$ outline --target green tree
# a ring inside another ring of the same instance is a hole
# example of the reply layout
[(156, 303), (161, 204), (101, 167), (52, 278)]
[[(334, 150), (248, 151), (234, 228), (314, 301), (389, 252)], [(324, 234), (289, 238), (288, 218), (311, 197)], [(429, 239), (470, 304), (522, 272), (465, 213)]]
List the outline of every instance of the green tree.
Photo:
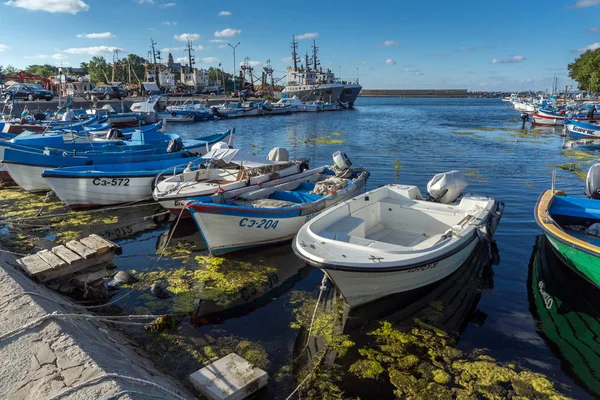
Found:
[(80, 64), (80, 68), (82, 75), (87, 75), (89, 73), (88, 64), (89, 63), (81, 62)]
[(0, 66), (0, 70), (4, 76), (13, 76), (17, 74), (19, 70), (15, 67), (9, 64), (5, 67)]
[(128, 69), (131, 68), (131, 82), (135, 82), (139, 83), (145, 81), (145, 64), (147, 63), (146, 59), (135, 54), (129, 54), (124, 60), (127, 66), (125, 70), (127, 71), (127, 75), (124, 80), (129, 81), (129, 73)]
[[(209, 67), (208, 71), (209, 75), (209, 79), (211, 83), (217, 82), (222, 83), (223, 81), (223, 74), (221, 69), (213, 67)], [(224, 81), (225, 79), (224, 90), (227, 91), (233, 91), (233, 84), (232, 75), (228, 73), (224, 73)]]
[(596, 49), (594, 50), (589, 50), (582, 54), (572, 63), (568, 65), (569, 77), (576, 81), (580, 89), (592, 92), (600, 92), (600, 49)]
[(31, 65), (26, 68), (26, 72), (36, 75), (42, 76), (45, 77), (49, 77), (57, 74), (57, 70), (54, 66), (47, 64), (41, 65), (37, 65), (33, 64), (35, 65)]
[(88, 72), (90, 76), (90, 80), (95, 83), (102, 82), (108, 82), (111, 75), (111, 67), (102, 56), (99, 57), (95, 56), (89, 61), (88, 66)]

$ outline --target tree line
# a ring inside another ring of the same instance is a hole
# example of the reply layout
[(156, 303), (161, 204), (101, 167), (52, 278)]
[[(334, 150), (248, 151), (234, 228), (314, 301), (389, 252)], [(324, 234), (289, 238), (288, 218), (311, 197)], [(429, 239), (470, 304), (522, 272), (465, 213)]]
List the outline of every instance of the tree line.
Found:
[(594, 50), (589, 50), (580, 55), (574, 62), (568, 65), (569, 77), (578, 83), (579, 89), (595, 93), (600, 93), (600, 49), (596, 49)]

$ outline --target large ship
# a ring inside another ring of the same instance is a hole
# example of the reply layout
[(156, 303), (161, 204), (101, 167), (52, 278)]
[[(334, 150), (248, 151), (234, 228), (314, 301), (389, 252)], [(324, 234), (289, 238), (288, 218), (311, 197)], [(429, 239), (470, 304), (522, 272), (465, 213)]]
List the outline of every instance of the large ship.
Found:
[(347, 103), (351, 107), (353, 107), (355, 101), (363, 87), (359, 83), (358, 78), (354, 79), (356, 80), (350, 81), (342, 81), (342, 84), (344, 84), (344, 88), (338, 100), (342, 103)]
[(308, 101), (323, 101), (333, 103), (338, 101), (344, 89), (345, 85), (337, 81), (331, 70), (320, 67), (317, 55), (317, 48), (314, 42), (312, 60), (306, 54), (304, 65), (298, 66), (299, 62), (297, 55), (297, 50), (298, 44), (295, 37), (293, 37), (292, 47), (293, 51), (292, 53), (293, 67), (287, 67), (287, 83), (282, 93), (290, 98), (294, 96), (305, 102)]

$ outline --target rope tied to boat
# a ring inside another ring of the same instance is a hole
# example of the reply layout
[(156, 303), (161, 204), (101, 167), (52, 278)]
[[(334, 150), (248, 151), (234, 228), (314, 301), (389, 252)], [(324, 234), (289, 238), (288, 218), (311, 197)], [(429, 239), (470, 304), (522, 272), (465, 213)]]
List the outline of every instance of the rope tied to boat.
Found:
[(315, 306), (311, 320), (307, 337), (307, 341), (305, 345), (306, 348), (309, 344), (310, 339), (314, 322), (319, 304), (323, 293), (326, 288), (326, 283), (328, 278), (326, 273), (324, 272), (320, 287), (318, 288), (320, 289), (317, 301), (315, 305)]

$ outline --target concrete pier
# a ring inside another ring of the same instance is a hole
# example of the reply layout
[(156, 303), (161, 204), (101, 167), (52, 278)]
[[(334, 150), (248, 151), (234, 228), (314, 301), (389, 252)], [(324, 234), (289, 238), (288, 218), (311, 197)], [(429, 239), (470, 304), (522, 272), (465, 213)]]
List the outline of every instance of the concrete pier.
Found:
[[(163, 387), (180, 398), (193, 399), (197, 397), (180, 383), (163, 374), (145, 357), (144, 353), (114, 328), (104, 323), (78, 319), (58, 319), (52, 318), (8, 338), (0, 339), (0, 399), (47, 399), (91, 379), (111, 373), (150, 381)], [(0, 337), (8, 332), (18, 329), (47, 314), (82, 312), (81, 308), (73, 308), (50, 301), (34, 295), (24, 295), (9, 301), (13, 295), (24, 292), (36, 292), (48, 298), (64, 302), (69, 301), (44, 286), (36, 284), (15, 267), (14, 258), (2, 252), (0, 258)], [(122, 378), (105, 378), (87, 385), (59, 399), (94, 399), (103, 398), (122, 392), (118, 399), (137, 398), (132, 392), (139, 392), (167, 399), (178, 398), (150, 385), (136, 383)]]

